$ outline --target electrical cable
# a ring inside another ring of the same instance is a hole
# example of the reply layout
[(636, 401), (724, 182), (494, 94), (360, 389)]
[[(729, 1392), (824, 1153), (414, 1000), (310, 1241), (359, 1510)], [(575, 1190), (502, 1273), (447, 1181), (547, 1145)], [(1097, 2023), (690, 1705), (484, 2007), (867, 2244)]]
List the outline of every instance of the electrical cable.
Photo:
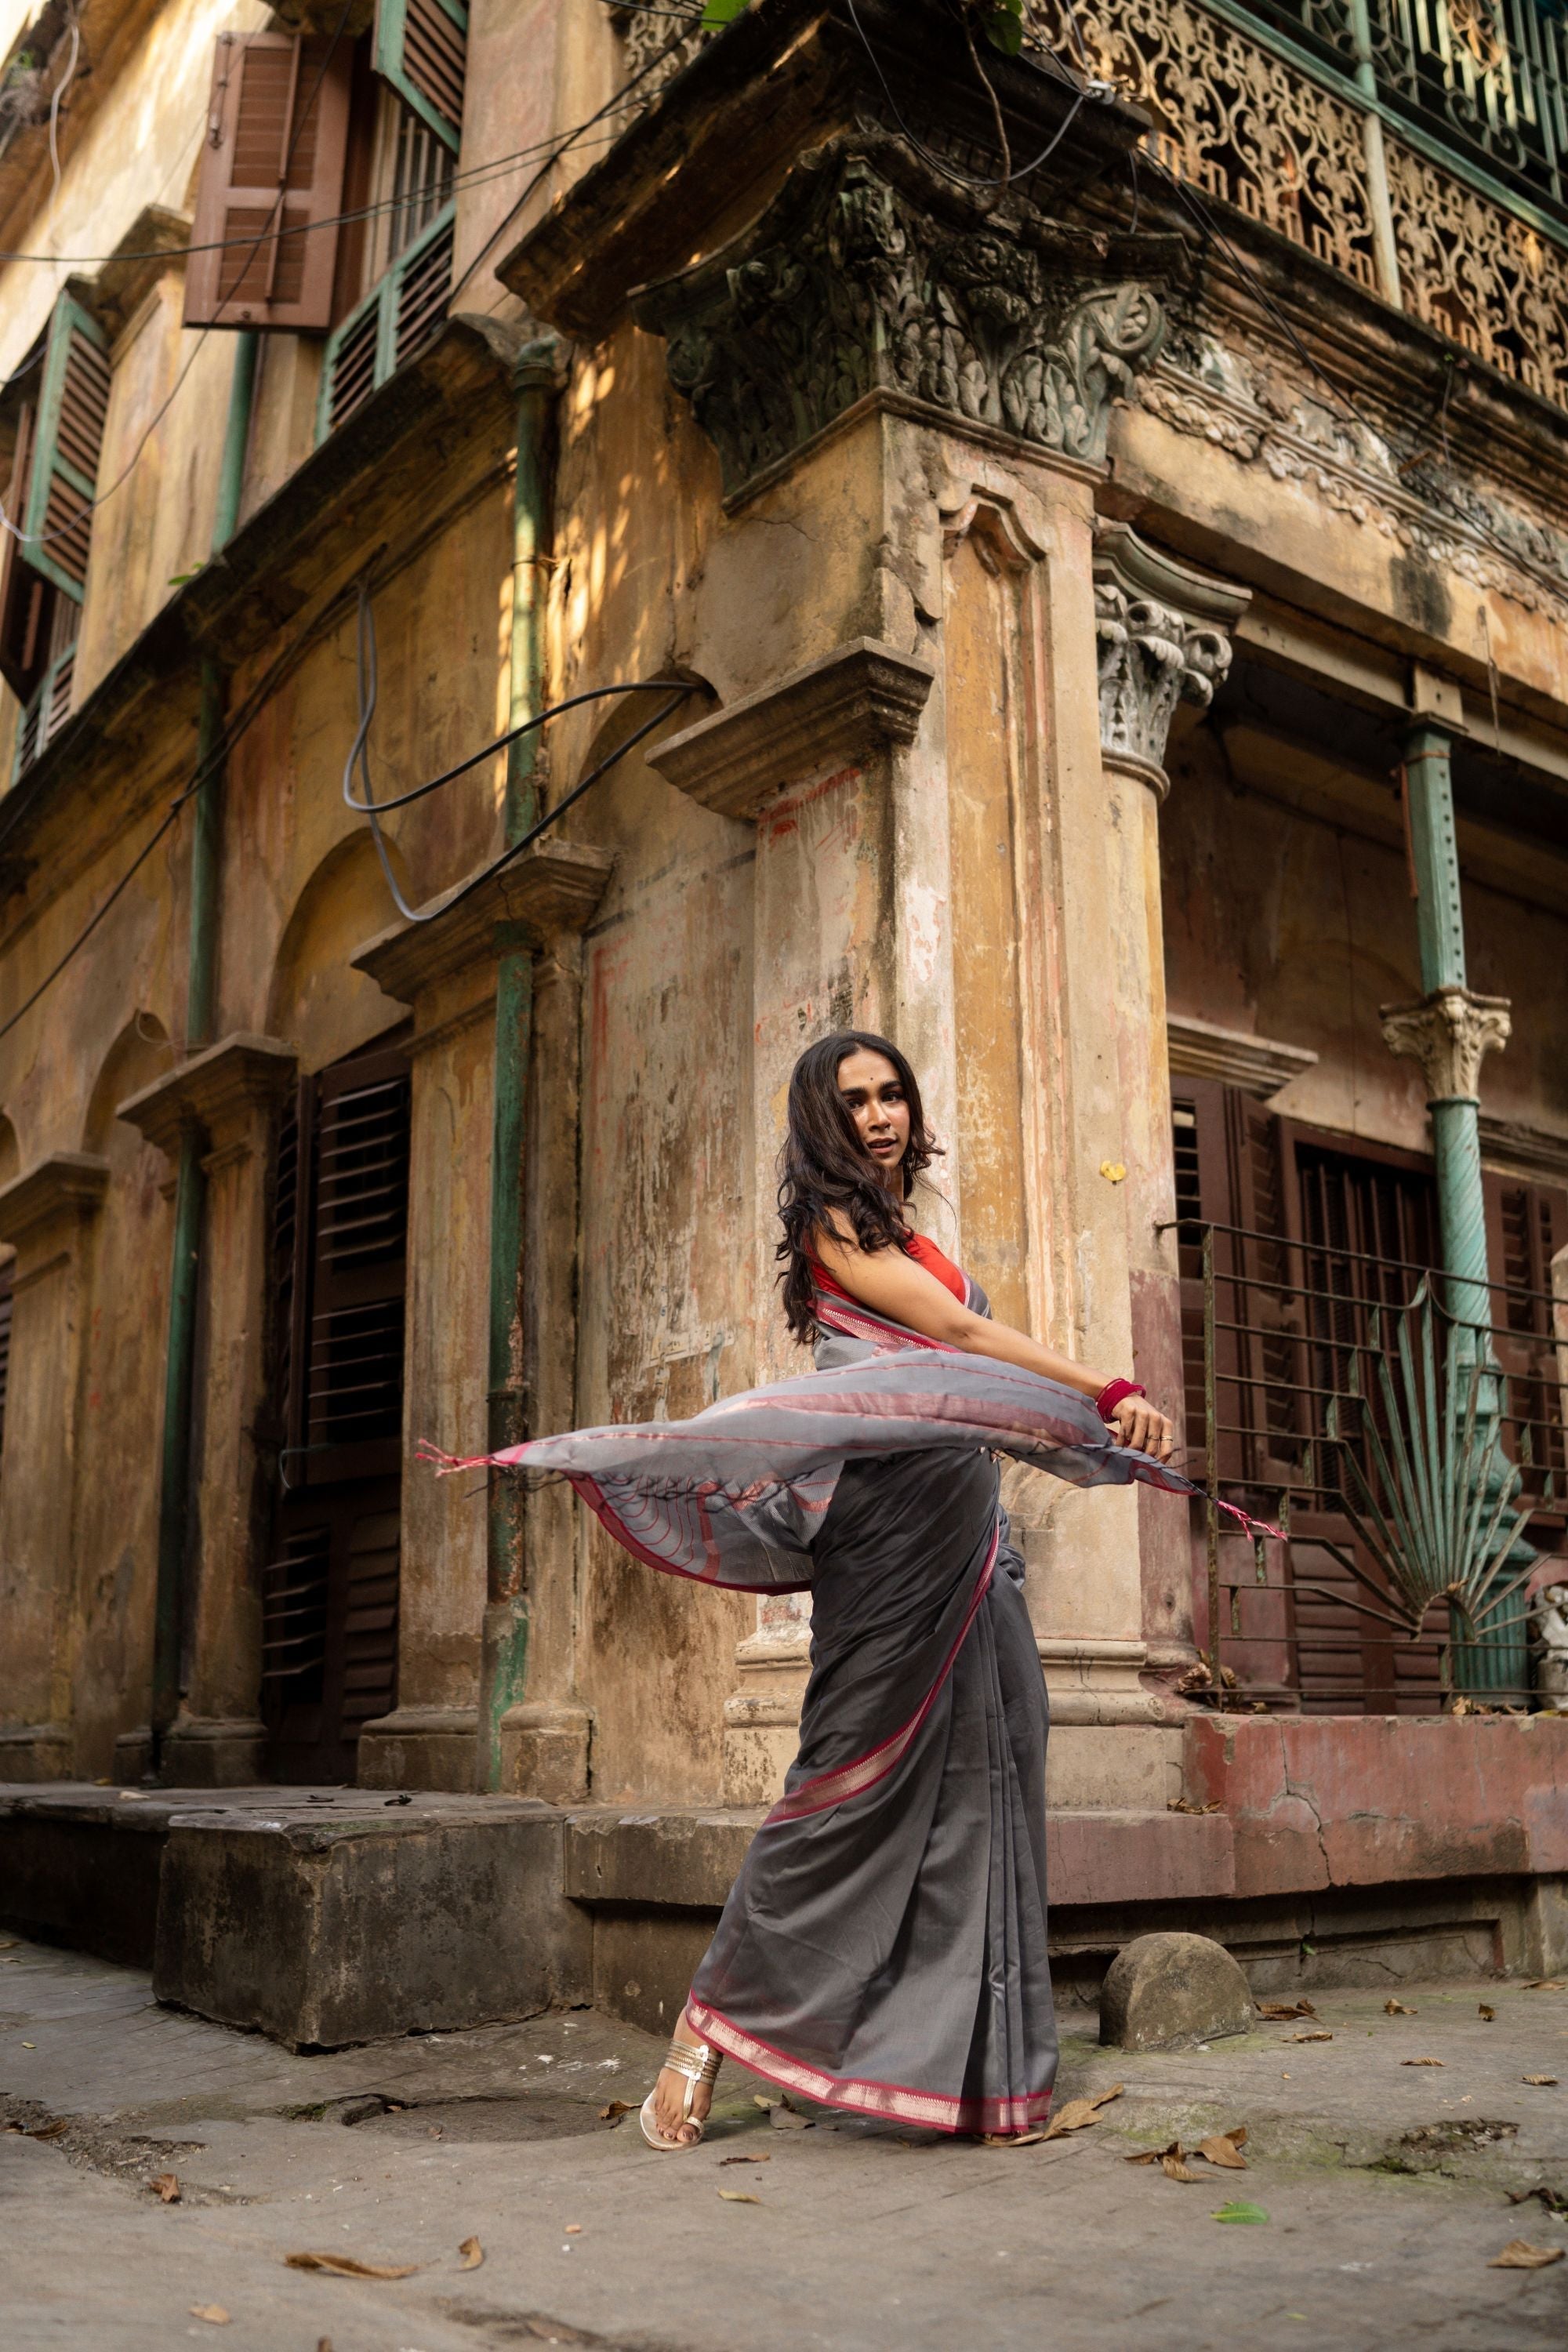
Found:
[[(369, 816), (373, 841), (394, 903), (405, 919), (416, 922), (432, 921), (466, 899), (525, 851), (622, 758), (677, 710), (696, 688), (686, 681), (661, 679), (593, 690), (550, 708), (440, 777), (394, 801), (376, 802), (370, 769), (369, 738), (378, 702), (378, 663), (369, 580), (360, 582), (356, 646), (358, 724), (342, 772), (342, 799), (348, 807)], [(405, 899), (393, 870), (381, 826), (381, 815), (453, 779), (509, 741), (584, 701), (621, 693), (658, 690), (675, 687), (674, 697), (594, 767), (556, 805), (457, 891), (432, 906), (418, 909)], [(351, 784), (358, 766), (364, 799), (355, 800)]]

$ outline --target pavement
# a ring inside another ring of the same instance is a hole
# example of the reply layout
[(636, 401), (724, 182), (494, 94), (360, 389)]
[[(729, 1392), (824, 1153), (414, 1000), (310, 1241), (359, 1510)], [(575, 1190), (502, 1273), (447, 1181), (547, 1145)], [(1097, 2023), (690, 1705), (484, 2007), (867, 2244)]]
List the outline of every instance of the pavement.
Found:
[[(144, 1973), (0, 1935), (0, 2345), (5, 2352), (162, 2352), (192, 2339), (242, 2352), (471, 2352), (550, 2343), (617, 2352), (904, 2352), (904, 2347), (1190, 2352), (1298, 2344), (1319, 2352), (1527, 2352), (1568, 2345), (1568, 2260), (1531, 2270), (1489, 2266), (1510, 2241), (1568, 2252), (1568, 1988), (1492, 1979), (1393, 1990), (1331, 1992), (1312, 1995), (1316, 2012), (1181, 2054), (1100, 2052), (1089, 2012), (1066, 2011), (1058, 2109), (1121, 2088), (1088, 2127), (1029, 2146), (952, 2142), (817, 2109), (763, 2107), (773, 2090), (728, 2064), (709, 2139), (692, 2155), (658, 2156), (640, 2142), (635, 2111), (661, 2054), (650, 2037), (589, 2011), (547, 2012), (525, 2022), (302, 2056), (155, 2004)], [(1246, 2126), (1245, 2171), (1189, 2160), (1190, 2181), (1128, 2157)], [(344, 2256), (409, 2274), (365, 2279), (289, 2266), (295, 2253)], [(1236, 2202), (1267, 2218), (1226, 2223), (1215, 2217)]]

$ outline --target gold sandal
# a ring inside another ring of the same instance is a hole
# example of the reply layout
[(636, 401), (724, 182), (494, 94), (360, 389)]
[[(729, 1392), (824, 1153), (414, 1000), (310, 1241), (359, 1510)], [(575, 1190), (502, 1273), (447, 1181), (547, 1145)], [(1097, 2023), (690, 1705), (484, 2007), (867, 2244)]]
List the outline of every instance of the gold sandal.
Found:
[(694, 2123), (697, 2138), (665, 2137), (653, 2119), (658, 2084), (642, 2105), (639, 2118), (644, 2137), (652, 2147), (668, 2153), (697, 2147), (705, 2133), (705, 2121), (692, 2117), (691, 2109), (697, 2085), (714, 2084), (722, 2061), (722, 2053), (701, 2041), (692, 2044), (672, 2041), (662, 2069), (676, 2072), (686, 2079), (679, 2128)]

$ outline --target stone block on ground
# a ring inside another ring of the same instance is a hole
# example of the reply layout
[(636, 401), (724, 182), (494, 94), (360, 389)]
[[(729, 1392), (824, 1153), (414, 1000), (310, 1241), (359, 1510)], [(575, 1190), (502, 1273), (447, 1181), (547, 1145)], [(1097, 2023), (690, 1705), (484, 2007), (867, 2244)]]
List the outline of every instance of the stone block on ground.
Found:
[(1131, 2051), (1180, 2048), (1248, 2031), (1255, 2018), (1247, 1982), (1237, 1960), (1217, 1941), (1192, 1933), (1159, 1932), (1136, 1938), (1119, 1952), (1107, 1973), (1101, 1991), (1100, 2042)]

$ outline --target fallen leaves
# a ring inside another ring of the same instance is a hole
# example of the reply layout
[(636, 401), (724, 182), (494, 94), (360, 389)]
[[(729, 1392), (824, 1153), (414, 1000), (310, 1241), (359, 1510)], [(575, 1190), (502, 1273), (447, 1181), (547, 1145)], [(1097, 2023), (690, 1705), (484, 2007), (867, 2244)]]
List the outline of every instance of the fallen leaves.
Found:
[(1331, 2042), (1334, 2037), (1332, 2032), (1319, 2029), (1301, 2032), (1282, 2037), (1282, 2043), (1311, 2043)]
[(230, 2315), (225, 2307), (216, 2304), (188, 2306), (191, 2316), (216, 2326), (227, 2325), (230, 2321)]
[[(1211, 2217), (1217, 2222), (1241, 2224), (1267, 2224), (1270, 2219), (1268, 2210), (1256, 2203), (1246, 2200), (1234, 2200), (1215, 2210)], [(1286, 2315), (1299, 2316), (1302, 2315)]]
[(794, 2106), (786, 2095), (782, 2095), (776, 2103), (769, 2103), (769, 2122), (772, 2128), (790, 2130), (804, 2130), (813, 2127), (814, 2120)]
[(771, 2161), (771, 2156), (765, 2154), (743, 2154), (728, 2156), (718, 2159), (721, 2166), (764, 2164)]
[(1568, 1980), (1549, 1978), (1526, 1981), (1524, 1990), (1563, 1990), (1568, 1988)]
[(1123, 2095), (1125, 2085), (1119, 2083), (1105, 2092), (1088, 2097), (1067, 2102), (1054, 2116), (1047, 2128), (1042, 2134), (1024, 2136), (1050, 2140), (1093, 2126), (1099, 2119), (1099, 2110)]
[(1391, 2016), (1414, 2016), (1418, 2014), (1418, 2011), (1401, 2002), (1396, 1999), (1390, 1997), (1384, 2005), (1385, 2014)]
[(1202, 1816), (1223, 1811), (1222, 1801), (1217, 1800), (1200, 1804), (1192, 1801), (1184, 1796), (1167, 1801), (1167, 1811), (1177, 1813), (1193, 1816)]
[(1312, 2003), (1304, 1998), (1291, 2003), (1262, 2000), (1256, 2005), (1259, 2019), (1269, 2021), (1290, 2021), (1301, 2018), (1316, 2018), (1317, 2013)]
[(761, 2206), (763, 2200), (752, 2193), (741, 2190), (721, 2188), (717, 2192), (720, 2199), (726, 2201)]
[(1524, 2084), (1538, 2087), (1557, 2087), (1559, 2083), (1559, 2078), (1547, 2074), (1527, 2074), (1521, 2078)]
[(631, 2103), (624, 2100), (614, 2099), (598, 2111), (599, 2119), (612, 2123), (618, 2122), (621, 2117), (630, 2111)]
[(1222, 2168), (1248, 2168), (1239, 2151), (1248, 2137), (1247, 2126), (1239, 2126), (1224, 2134), (1212, 2137), (1189, 2152), (1175, 2138), (1164, 2148), (1142, 2151), (1126, 2157), (1124, 2160), (1132, 2165), (1158, 2165), (1165, 2177), (1191, 2184), (1203, 2177), (1190, 2168), (1189, 2155)]
[(1445, 2066), (1447, 2063), (1433, 2057), (1426, 2056), (1406, 2059), (1401, 2062), (1402, 2065), (1410, 2067), (1440, 2068)]
[(333, 2251), (307, 2251), (289, 2254), (284, 2258), (287, 2266), (307, 2271), (362, 2279), (395, 2280), (415, 2274), (420, 2265), (393, 2265), (367, 2263), (347, 2254)]
[(1494, 2021), (1496, 2017), (1495, 2006), (1481, 2001), (1478, 2006), (1479, 2015), (1483, 2021)]
[(36, 2140), (47, 2141), (61, 2137), (69, 2128), (68, 2119), (57, 2118), (47, 2124), (26, 2130), (24, 2135)]
[[(1034, 2130), (1024, 2134), (1004, 2135), (983, 2135), (978, 2144), (990, 2148), (1014, 2148), (1042, 2143), (1052, 2136), (1048, 2131)], [(1089, 2119), (1091, 2123), (1095, 2118), (1091, 2116)]]
[(579, 2224), (568, 2224), (563, 2226), (563, 2234), (569, 2236), (582, 2234), (583, 2225)]
[(180, 2201), (182, 2194), (181, 2185), (176, 2175), (172, 2172), (164, 2172), (152, 2178), (150, 2186), (163, 2202), (169, 2204)]
[(460, 2258), (459, 2268), (466, 2271), (476, 2269), (483, 2264), (485, 2258), (481, 2243), (477, 2236), (469, 2236), (459, 2243), (458, 2252)]
[(1550, 2266), (1564, 2259), (1564, 2249), (1559, 2247), (1548, 2249), (1538, 2247), (1522, 2239), (1515, 2239), (1508, 2242), (1499, 2255), (1491, 2259), (1487, 2266), (1513, 2269), (1534, 2270)]

